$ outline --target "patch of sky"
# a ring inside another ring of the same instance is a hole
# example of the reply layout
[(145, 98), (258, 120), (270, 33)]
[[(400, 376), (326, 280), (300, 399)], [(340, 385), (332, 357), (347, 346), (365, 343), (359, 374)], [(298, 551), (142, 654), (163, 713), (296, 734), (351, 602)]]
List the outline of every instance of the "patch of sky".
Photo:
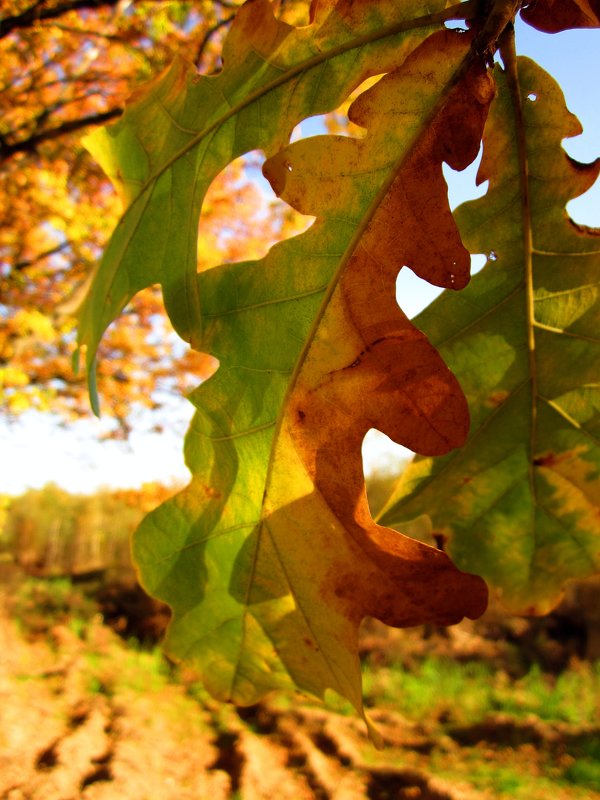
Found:
[[(272, 201), (277, 199), (268, 181), (264, 176), (262, 172), (262, 167), (266, 159), (262, 150), (256, 150), (247, 153), (242, 157), (244, 168), (244, 172), (248, 180), (252, 181), (258, 188), (265, 199), (265, 204), (267, 204)], [(244, 181), (240, 178), (239, 185), (241, 186)]]
[(99, 441), (115, 429), (116, 421), (108, 419), (87, 419), (69, 423), (67, 428), (61, 418), (29, 411), (16, 420), (0, 419), (0, 440), (10, 455), (10, 469), (4, 472), (0, 486), (0, 492), (12, 495), (18, 494), (28, 488), (40, 488), (51, 480), (72, 492), (91, 493), (103, 486), (108, 488), (133, 487), (158, 479), (183, 483), (189, 479), (189, 474), (183, 463), (181, 451), (182, 437), (194, 409), (188, 402), (183, 415), (180, 400), (173, 401), (176, 406), (176, 431), (173, 430), (173, 417), (165, 412), (165, 418), (169, 420), (169, 435), (164, 435), (158, 428), (156, 433), (148, 432), (147, 426), (133, 424), (133, 430), (127, 442), (108, 439), (100, 445)]
[[(600, 156), (600, 104), (595, 102), (589, 77), (600, 74), (600, 49), (598, 45), (598, 31), (593, 29), (569, 30), (550, 35), (542, 33), (527, 25), (518, 18), (515, 25), (517, 54), (525, 55), (534, 60), (558, 82), (564, 94), (567, 107), (579, 120), (583, 129), (583, 134), (563, 140), (563, 146), (568, 154), (578, 162), (591, 163)], [(568, 214), (578, 223), (591, 226), (600, 226), (600, 182), (597, 181), (593, 187), (578, 198), (571, 200), (567, 205)], [(529, 96), (531, 100), (539, 94), (532, 91)]]

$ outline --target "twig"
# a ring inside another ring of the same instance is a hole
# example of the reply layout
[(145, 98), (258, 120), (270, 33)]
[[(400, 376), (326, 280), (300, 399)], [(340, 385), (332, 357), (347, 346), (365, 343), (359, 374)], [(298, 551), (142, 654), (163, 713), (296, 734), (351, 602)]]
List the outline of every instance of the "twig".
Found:
[(117, 117), (122, 113), (122, 108), (116, 108), (105, 112), (64, 122), (57, 126), (34, 134), (23, 140), (11, 143), (6, 141), (5, 137), (0, 137), (0, 162), (5, 161), (17, 153), (35, 153), (39, 145), (47, 141), (51, 141), (69, 133), (76, 131), (88, 126), (101, 124)]

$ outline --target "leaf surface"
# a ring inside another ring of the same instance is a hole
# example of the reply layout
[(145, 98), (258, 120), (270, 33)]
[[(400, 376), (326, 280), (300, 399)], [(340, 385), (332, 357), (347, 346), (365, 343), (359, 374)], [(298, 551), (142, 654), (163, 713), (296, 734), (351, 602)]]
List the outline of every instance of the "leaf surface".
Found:
[(444, 293), (414, 321), (440, 350), (467, 394), (472, 420), (469, 440), (461, 450), (440, 460), (417, 458), (406, 472), (381, 517), (383, 523), (411, 530), (403, 521), (429, 516), (433, 530), (450, 537), (449, 552), (460, 567), (481, 575), (500, 591), (505, 605), (516, 612), (545, 613), (555, 604), (566, 579), (585, 577), (600, 569), (600, 232), (574, 224), (566, 215), (565, 202), (585, 192), (597, 178), (600, 164), (582, 165), (569, 158), (561, 147), (561, 139), (581, 133), (579, 122), (566, 110), (560, 89), (550, 76), (529, 59), (518, 59), (519, 99), (505, 74), (498, 70), (499, 95), (493, 105), (484, 135), (484, 154), (478, 181), (490, 180), (488, 194), (459, 208), (455, 215), (465, 243), (472, 253), (488, 253), (487, 265), (461, 294)]
[(458, 571), (444, 553), (374, 524), (367, 505), (360, 448), (366, 431), (375, 426), (405, 445), (429, 454), (445, 453), (465, 440), (469, 415), (461, 388), (434, 348), (400, 311), (395, 300), (395, 279), (404, 264), (439, 286), (460, 287), (468, 281), (469, 259), (449, 211), (442, 160), (461, 170), (476, 156), (494, 85), (482, 64), (467, 59), (470, 37), (446, 30), (430, 37), (395, 70), (352, 103), (351, 120), (367, 130), (365, 139), (319, 136), (286, 146), (267, 161), (263, 170), (278, 193), (295, 208), (318, 218), (308, 232), (274, 247), (263, 261), (225, 265), (197, 275), (203, 323), (202, 347), (220, 359), (220, 370), (192, 395), (197, 410), (186, 441), (187, 462), (193, 476), (189, 487), (148, 517), (135, 535), (134, 552), (146, 588), (172, 605), (175, 614), (166, 644), (173, 655), (193, 660), (214, 696), (243, 704), (254, 703), (270, 689), (295, 687), (319, 697), (332, 688), (362, 710), (357, 642), (360, 622), (366, 614), (397, 626), (434, 622), (447, 625), (483, 612), (487, 593), (482, 579)]
[(524, 20), (539, 30), (548, 33), (555, 33), (565, 30), (581, 28), (593, 28), (600, 27), (600, 0), (535, 0), (526, 7), (522, 9), (521, 14)]
[(358, 5), (344, 0), (315, 3), (310, 26), (298, 29), (276, 19), (269, 0), (254, 0), (240, 8), (224, 46), (224, 70), (214, 77), (199, 76), (193, 66), (181, 59), (134, 94), (122, 118), (116, 124), (95, 131), (83, 141), (117, 187), (126, 210), (106, 250), (80, 315), (79, 342), (86, 347), (88, 368), (93, 382), (93, 362), (98, 342), (106, 328), (138, 290), (160, 282), (168, 314), (179, 335), (199, 350), (202, 339), (202, 311), (196, 278), (198, 225), (203, 199), (214, 178), (234, 159), (257, 148), (270, 155), (286, 144), (295, 125), (310, 116), (332, 111), (366, 78), (398, 66), (404, 57), (438, 24), (445, 0), (409, 0), (399, 5), (380, 0)]

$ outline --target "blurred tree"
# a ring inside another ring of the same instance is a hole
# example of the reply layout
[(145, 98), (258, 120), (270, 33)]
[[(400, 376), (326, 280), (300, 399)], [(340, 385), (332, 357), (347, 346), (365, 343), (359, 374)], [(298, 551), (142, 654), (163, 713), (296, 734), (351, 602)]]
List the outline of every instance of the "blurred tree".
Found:
[[(118, 117), (131, 91), (178, 56), (192, 60), (204, 73), (219, 70), (220, 40), (240, 0), (0, 0), (0, 218), (0, 405), (6, 414), (13, 417), (28, 409), (51, 410), (71, 419), (90, 414), (84, 378), (72, 373), (71, 358), (74, 347), (74, 315), (93, 268), (120, 214), (119, 203), (108, 180), (79, 142), (86, 129)], [(98, 380), (104, 411), (117, 419), (116, 435), (127, 436), (131, 411), (141, 407), (159, 409), (172, 392), (181, 392), (214, 370), (214, 359), (192, 352), (178, 342), (164, 315), (159, 290), (152, 287), (137, 296), (103, 342)], [(204, 207), (199, 248), (199, 269), (224, 261), (259, 257), (273, 241), (290, 233), (301, 224), (288, 208), (274, 201), (267, 214), (264, 194), (246, 177), (245, 162), (237, 162), (216, 180)], [(286, 14), (293, 14), (294, 2), (287, 4)]]
[(51, 483), (41, 489), (30, 490), (2, 505), (3, 517), (0, 532), (0, 561), (7, 556), (26, 571), (45, 576), (78, 575), (95, 571), (132, 572), (129, 539), (143, 515), (174, 493), (175, 488), (152, 483), (133, 490), (101, 491), (89, 496), (71, 494)]

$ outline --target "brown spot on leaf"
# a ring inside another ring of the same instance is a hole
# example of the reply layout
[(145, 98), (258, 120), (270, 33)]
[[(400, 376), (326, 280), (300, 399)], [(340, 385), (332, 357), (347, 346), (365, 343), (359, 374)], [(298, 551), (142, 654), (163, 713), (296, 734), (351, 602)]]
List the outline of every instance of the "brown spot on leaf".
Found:
[(205, 484), (203, 488), (205, 494), (208, 498), (215, 499), (222, 497), (222, 493), (215, 488), (209, 485)]
[(509, 395), (508, 391), (502, 390), (497, 391), (493, 392), (488, 396), (486, 404), (489, 407), (496, 408), (500, 406), (505, 402)]
[(550, 468), (553, 468), (564, 462), (569, 460), (573, 455), (573, 451), (568, 451), (558, 454), (551, 451), (533, 459), (534, 466)]

